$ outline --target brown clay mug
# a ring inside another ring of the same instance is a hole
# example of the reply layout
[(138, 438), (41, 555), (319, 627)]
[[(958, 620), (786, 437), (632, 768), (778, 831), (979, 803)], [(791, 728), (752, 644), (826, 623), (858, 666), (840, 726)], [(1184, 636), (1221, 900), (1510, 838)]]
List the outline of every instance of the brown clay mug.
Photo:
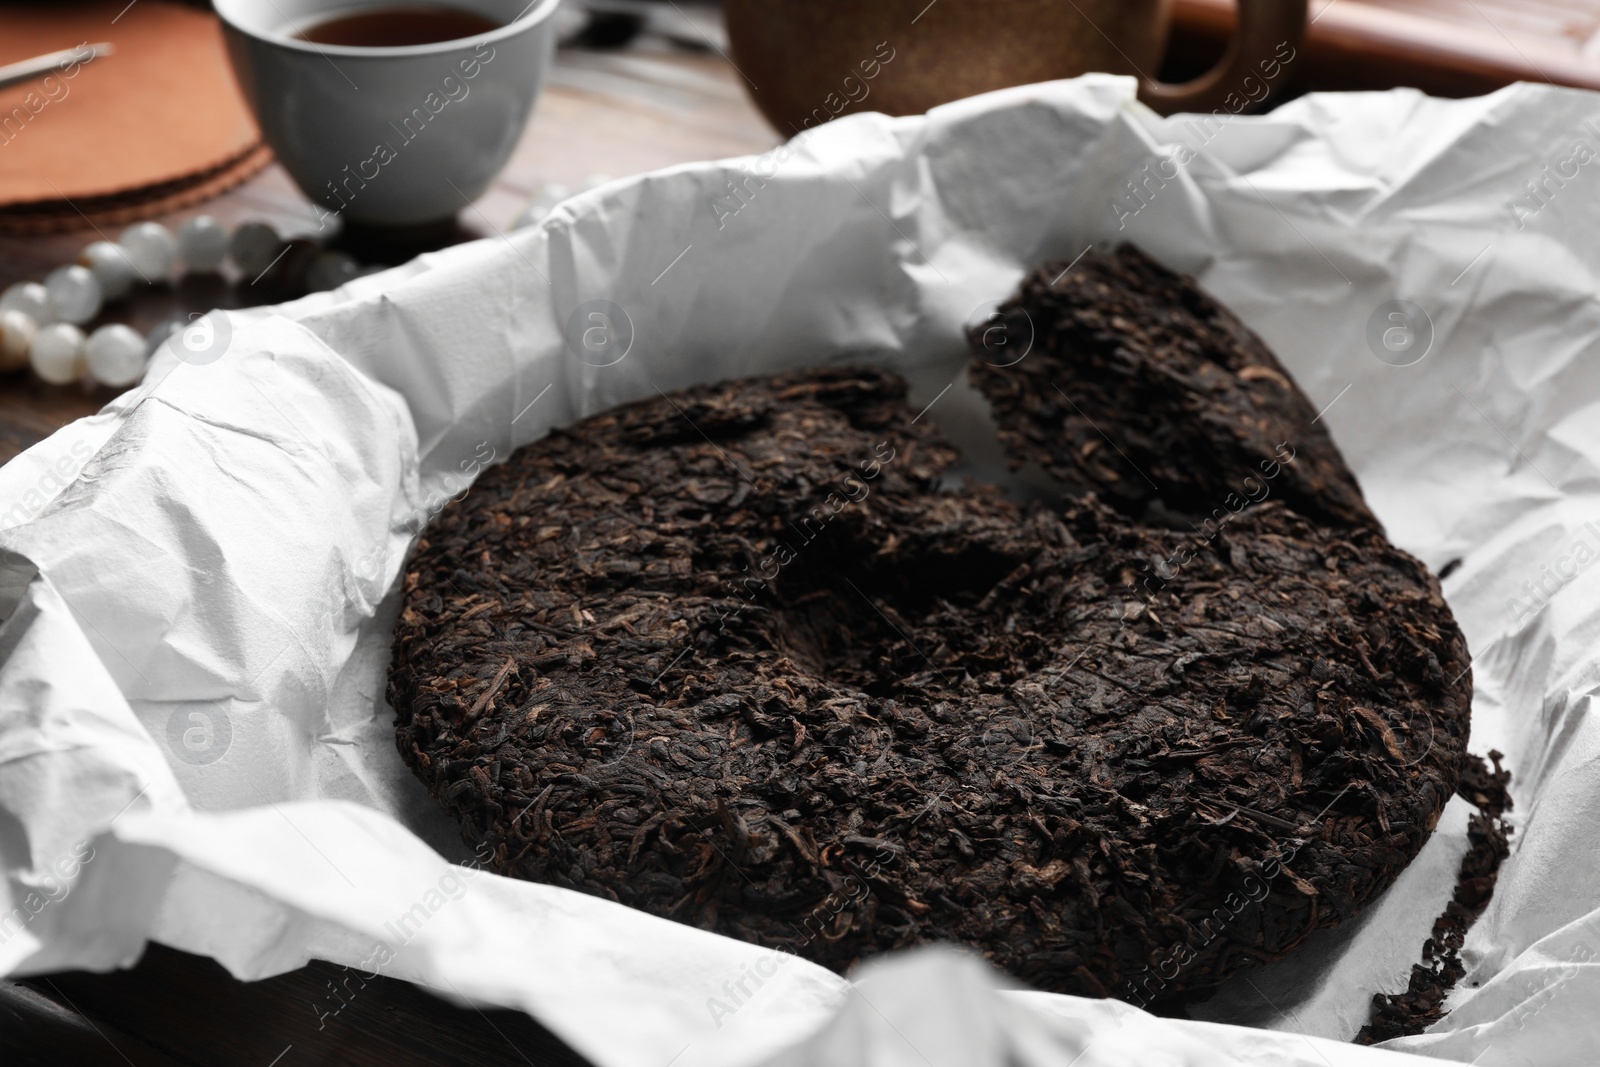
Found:
[(1288, 79), (1286, 67), (1298, 53), (1306, 24), (1305, 0), (1239, 0), (1239, 27), (1228, 51), (1215, 69), (1195, 81), (1175, 86), (1153, 80), (1171, 25), (1169, 0), (891, 0), (723, 0), (734, 61), (759, 109), (786, 135), (852, 111), (876, 110), (893, 115), (919, 114), (936, 105), (986, 91), (1098, 71), (1134, 75), (1141, 79), (1140, 97), (1158, 112), (1239, 110), (1259, 101)]

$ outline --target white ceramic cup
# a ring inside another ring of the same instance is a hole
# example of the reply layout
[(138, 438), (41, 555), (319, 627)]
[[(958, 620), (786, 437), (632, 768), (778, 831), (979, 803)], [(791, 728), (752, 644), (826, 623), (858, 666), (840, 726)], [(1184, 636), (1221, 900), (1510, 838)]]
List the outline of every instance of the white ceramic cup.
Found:
[(316, 44), (297, 39), (294, 33), (334, 15), (397, 5), (395, 0), (215, 0), (234, 73), (270, 147), (304, 192), (323, 208), (316, 214), (324, 225), (332, 215), (366, 225), (407, 226), (448, 220), (486, 190), (510, 156), (531, 113), (553, 53), (555, 0), (451, 0), (451, 5), (488, 16), (499, 28), (470, 38), (405, 47), (371, 48)]

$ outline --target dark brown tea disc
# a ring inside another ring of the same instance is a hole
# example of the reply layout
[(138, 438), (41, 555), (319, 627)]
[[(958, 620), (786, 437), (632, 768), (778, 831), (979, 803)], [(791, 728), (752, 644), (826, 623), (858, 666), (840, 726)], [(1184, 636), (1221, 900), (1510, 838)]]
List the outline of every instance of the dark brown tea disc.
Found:
[(977, 337), (971, 379), (989, 400), (1008, 452), (1060, 481), (1060, 503), (1015, 503), (994, 487), (940, 485), (957, 453), (906, 400), (904, 383), (881, 371), (832, 369), (701, 387), (611, 411), (550, 435), (488, 471), (426, 530), (408, 567), (389, 686), (402, 755), (500, 873), (581, 890), (845, 970), (863, 957), (928, 940), (960, 941), (1038, 988), (1148, 1003), (1292, 952), (1312, 931), (1348, 920), (1387, 886), (1423, 845), (1458, 782), (1472, 691), (1465, 642), (1426, 567), (1388, 542), (1310, 404), (1260, 340), (1190, 282), (1126, 248), (1034, 274), (996, 321), (1033, 339), (1025, 358), (993, 362)]

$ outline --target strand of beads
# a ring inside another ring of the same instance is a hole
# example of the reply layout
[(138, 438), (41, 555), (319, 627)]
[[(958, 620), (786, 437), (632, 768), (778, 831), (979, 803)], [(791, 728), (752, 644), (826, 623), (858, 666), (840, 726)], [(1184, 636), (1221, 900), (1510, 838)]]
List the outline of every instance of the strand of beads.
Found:
[[(86, 335), (82, 329), (99, 315), (103, 307), (128, 295), (138, 283), (153, 285), (168, 281), (177, 267), (188, 273), (216, 273), (230, 260), (244, 279), (259, 279), (282, 260), (295, 260), (297, 280), (308, 291), (331, 289), (367, 271), (344, 252), (319, 249), (308, 241), (285, 242), (270, 226), (257, 222), (245, 223), (230, 235), (216, 219), (201, 214), (186, 221), (175, 234), (160, 222), (139, 222), (127, 228), (115, 243), (102, 239), (86, 246), (75, 262), (55, 269), (41, 282), (20, 282), (0, 293), (0, 372), (30, 367), (41, 379), (60, 386), (84, 379), (120, 389), (139, 380), (150, 356), (174, 329), (169, 322), (144, 335), (123, 323), (105, 323)], [(302, 254), (289, 256), (297, 247)]]
[[(244, 223), (231, 234), (213, 217), (202, 215), (187, 220), (175, 233), (157, 222), (139, 222), (127, 228), (116, 242), (97, 240), (84, 248), (75, 262), (52, 271), (42, 282), (20, 282), (0, 293), (0, 373), (29, 367), (46, 382), (63, 385), (85, 379), (118, 388), (138, 382), (150, 357), (180, 323), (166, 322), (144, 335), (123, 323), (105, 323), (86, 335), (83, 328), (107, 306), (129, 295), (138, 283), (153, 285), (168, 281), (176, 269), (195, 274), (220, 272), (229, 262), (250, 285), (271, 274), (279, 283), (268, 288), (277, 297), (333, 289), (356, 277), (383, 269), (379, 266), (363, 266), (345, 252), (325, 249), (306, 239), (286, 241), (270, 226), (259, 222)], [(513, 229), (537, 224), (572, 193), (567, 187), (553, 183), (544, 186), (513, 222)], [(591, 175), (579, 188), (583, 192), (611, 181), (604, 175)]]

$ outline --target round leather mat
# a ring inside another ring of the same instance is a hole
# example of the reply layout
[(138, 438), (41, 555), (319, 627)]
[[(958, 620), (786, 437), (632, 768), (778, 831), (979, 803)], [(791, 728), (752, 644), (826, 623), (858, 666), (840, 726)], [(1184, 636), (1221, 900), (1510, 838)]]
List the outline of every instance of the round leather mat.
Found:
[(217, 18), (206, 11), (160, 0), (0, 5), (0, 65), (89, 43), (110, 42), (116, 52), (62, 72), (0, 90), (0, 230), (35, 232), (83, 227), (153, 215), (213, 195), (253, 174), (270, 159), (229, 67)]

